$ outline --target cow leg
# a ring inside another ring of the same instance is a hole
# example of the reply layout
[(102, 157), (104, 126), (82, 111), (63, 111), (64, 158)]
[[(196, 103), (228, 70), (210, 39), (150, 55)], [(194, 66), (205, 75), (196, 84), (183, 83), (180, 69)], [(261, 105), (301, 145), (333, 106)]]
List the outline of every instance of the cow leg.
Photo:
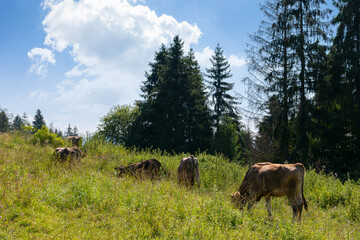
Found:
[(293, 214), (293, 221), (294, 221), (297, 215), (298, 209), (295, 203), (293, 206), (292, 204)]
[(297, 220), (300, 224), (301, 221), (301, 217), (303, 206), (302, 194), (298, 194), (296, 200), (297, 212), (298, 210)]
[(293, 213), (293, 221), (294, 221), (297, 215), (298, 211), (298, 209), (295, 198), (293, 195), (289, 194), (290, 195), (287, 195), (289, 202), (290, 206), (292, 207)]
[(271, 215), (271, 200), (270, 196), (266, 196), (268, 197), (265, 197), (265, 205), (268, 212), (268, 216), (271, 220), (272, 213)]
[(302, 204), (297, 206), (298, 208), (298, 213), (297, 220), (300, 224), (301, 220), (302, 208), (303, 208)]
[(289, 201), (290, 206), (292, 207), (293, 213), (293, 223), (295, 219), (298, 215), (298, 202), (296, 198), (296, 195), (293, 193), (288, 193), (286, 194)]

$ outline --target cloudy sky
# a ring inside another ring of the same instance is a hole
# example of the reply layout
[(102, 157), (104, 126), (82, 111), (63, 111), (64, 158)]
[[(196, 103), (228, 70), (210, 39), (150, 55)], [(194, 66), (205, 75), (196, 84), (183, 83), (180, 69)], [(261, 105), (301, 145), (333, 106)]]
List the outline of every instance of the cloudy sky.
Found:
[(14, 115), (26, 113), (31, 120), (37, 109), (41, 110), (48, 126), (51, 122), (57, 128), (64, 130), (68, 124), (75, 126), (83, 133), (95, 131), (100, 119), (115, 105), (131, 104), (139, 98), (141, 82), (145, 80), (144, 74), (158, 49), (162, 43), (169, 45), (176, 34), (184, 40), (186, 50), (192, 47), (202, 68), (209, 67), (209, 60), (217, 43), (219, 43), (230, 63), (233, 76), (229, 81), (234, 82), (236, 91), (243, 92), (245, 87), (240, 80), (247, 75), (246, 59), (246, 43), (250, 41), (247, 35), (256, 31), (263, 17), (259, 7), (261, 0), (245, 1), (241, 0), (119, 0), (0, 0), (0, 107), (5, 108)]

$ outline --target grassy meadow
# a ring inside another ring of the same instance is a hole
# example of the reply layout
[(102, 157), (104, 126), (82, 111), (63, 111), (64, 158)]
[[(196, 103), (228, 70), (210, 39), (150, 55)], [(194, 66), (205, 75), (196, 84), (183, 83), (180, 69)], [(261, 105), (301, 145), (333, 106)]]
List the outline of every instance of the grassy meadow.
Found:
[[(251, 211), (240, 211), (231, 205), (229, 195), (237, 190), (248, 167), (228, 162), (220, 156), (216, 157), (201, 153), (197, 155), (200, 163), (201, 187), (189, 188), (176, 185), (176, 170), (181, 158), (188, 154), (177, 155), (163, 154), (159, 151), (146, 151), (140, 152), (91, 140), (87, 141), (82, 148), (88, 155), (78, 164), (61, 164), (51, 161), (50, 157), (54, 147), (30, 144), (30, 138), (19, 135), (0, 134), (0, 239), (181, 239), (360, 239), (360, 183), (349, 181), (342, 183), (334, 177), (317, 174), (312, 170), (307, 170), (305, 177), (304, 194), (309, 206), (309, 211), (303, 211), (302, 224), (292, 223), (292, 211), (285, 198), (272, 198), (273, 221), (268, 220), (263, 198)], [(165, 170), (157, 180), (141, 180), (128, 176), (121, 178), (115, 177), (114, 166), (128, 164), (154, 157), (161, 162)]]

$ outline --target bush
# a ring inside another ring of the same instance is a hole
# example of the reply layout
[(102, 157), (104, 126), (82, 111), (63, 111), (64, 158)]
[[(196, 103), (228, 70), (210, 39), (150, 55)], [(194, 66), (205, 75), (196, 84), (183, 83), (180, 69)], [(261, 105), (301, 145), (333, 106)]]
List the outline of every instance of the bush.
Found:
[(132, 136), (130, 130), (135, 121), (139, 114), (139, 108), (136, 106), (124, 105), (120, 105), (122, 106), (117, 105), (110, 109), (110, 110), (104, 117), (100, 119), (101, 123), (98, 128), (98, 134), (104, 138), (107, 141), (114, 144), (130, 145), (127, 143), (132, 142)]
[(36, 131), (31, 140), (32, 143), (35, 144), (45, 145), (48, 144), (54, 146), (52, 147), (57, 147), (62, 146), (65, 144), (63, 139), (59, 137), (54, 133), (50, 133), (47, 127), (43, 126), (40, 130)]
[(213, 142), (212, 151), (214, 153), (221, 153), (232, 161), (238, 159), (239, 155), (239, 147), (237, 143), (238, 141), (238, 136), (236, 128), (236, 125), (229, 120), (230, 119), (225, 119), (225, 122), (220, 124), (219, 125), (215, 134)]

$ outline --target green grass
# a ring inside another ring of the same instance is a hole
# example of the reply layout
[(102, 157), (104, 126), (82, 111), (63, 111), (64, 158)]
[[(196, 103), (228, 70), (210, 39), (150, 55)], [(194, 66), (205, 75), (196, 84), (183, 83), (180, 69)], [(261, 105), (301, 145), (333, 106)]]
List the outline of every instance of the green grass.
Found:
[[(185, 239), (360, 239), (360, 184), (348, 180), (343, 185), (337, 178), (316, 174), (312, 169), (306, 172), (304, 190), (309, 206), (309, 212), (303, 211), (302, 224), (292, 223), (292, 211), (285, 198), (276, 198), (272, 200), (274, 220), (268, 221), (263, 199), (254, 206), (251, 211), (240, 211), (231, 205), (229, 194), (237, 190), (247, 168), (231, 163), (225, 159), (204, 154), (199, 154), (201, 186), (193, 188), (178, 186), (176, 180), (176, 170), (180, 160), (185, 154), (173, 156), (156, 151), (146, 151), (138, 152), (120, 147), (89, 140), (82, 149), (89, 155), (80, 163), (75, 165), (58, 164), (49, 160), (54, 148), (47, 146), (35, 146), (30, 143), (30, 139), (17, 135), (0, 134), (0, 239)], [(118, 165), (123, 165), (155, 157), (161, 162), (166, 171), (156, 180), (139, 180), (129, 176), (117, 178), (113, 168)]]

